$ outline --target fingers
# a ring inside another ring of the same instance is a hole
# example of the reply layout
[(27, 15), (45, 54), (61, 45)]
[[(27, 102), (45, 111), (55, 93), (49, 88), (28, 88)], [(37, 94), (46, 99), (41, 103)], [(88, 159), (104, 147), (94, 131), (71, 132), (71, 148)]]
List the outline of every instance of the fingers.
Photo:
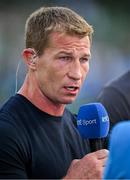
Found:
[(79, 165), (78, 161), (79, 162), (81, 161), (78, 159), (74, 159), (72, 162), (70, 167), (71, 167), (68, 171), (68, 174), (73, 166), (73, 168), (75, 168), (76, 169)]
[(72, 167), (73, 165), (76, 169), (76, 166), (78, 166), (78, 162), (80, 162), (80, 160), (78, 159), (74, 159), (72, 162)]
[(107, 158), (108, 158), (109, 151), (106, 149), (103, 149), (99, 150), (95, 152), (89, 154), (91, 158), (92, 157), (96, 159), (94, 160), (98, 162), (95, 162), (100, 165), (102, 166), (100, 167), (105, 167)]
[(106, 165), (107, 158), (105, 159), (103, 159), (102, 162), (102, 166), (105, 167)]
[(110, 152), (106, 149), (100, 149), (102, 150), (97, 150), (99, 151), (94, 152), (97, 157), (97, 159), (100, 159), (98, 160), (102, 159), (107, 158), (109, 153)]
[(63, 178), (66, 179), (102, 179), (103, 172), (107, 157), (108, 157), (108, 153), (109, 151), (105, 149), (103, 149), (92, 153), (90, 153), (86, 155), (81, 159), (77, 159), (73, 160), (67, 172), (67, 175)]
[(97, 158), (98, 162), (99, 160), (101, 165), (103, 167), (105, 167), (107, 158), (108, 158), (109, 151), (105, 149), (101, 149), (103, 150), (99, 150), (95, 152), (95, 154)]

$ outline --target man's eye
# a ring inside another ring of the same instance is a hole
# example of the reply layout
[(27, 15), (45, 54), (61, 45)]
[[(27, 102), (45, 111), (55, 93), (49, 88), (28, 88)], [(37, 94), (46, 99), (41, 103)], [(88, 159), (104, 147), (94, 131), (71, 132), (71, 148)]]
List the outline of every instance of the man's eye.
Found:
[(89, 61), (89, 58), (81, 58), (80, 61), (81, 63), (85, 63)]
[(71, 60), (71, 57), (67, 56), (63, 56), (58, 59), (66, 61)]

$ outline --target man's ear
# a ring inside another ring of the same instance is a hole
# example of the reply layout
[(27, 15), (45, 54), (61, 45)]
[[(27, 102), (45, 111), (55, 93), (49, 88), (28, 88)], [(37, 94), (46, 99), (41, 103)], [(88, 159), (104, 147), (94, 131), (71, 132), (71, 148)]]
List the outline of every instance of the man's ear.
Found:
[(33, 50), (35, 49), (29, 48), (25, 49), (24, 49), (22, 53), (22, 54), (24, 61), (29, 68), (33, 70), (36, 70), (36, 60), (37, 56), (35, 51)]

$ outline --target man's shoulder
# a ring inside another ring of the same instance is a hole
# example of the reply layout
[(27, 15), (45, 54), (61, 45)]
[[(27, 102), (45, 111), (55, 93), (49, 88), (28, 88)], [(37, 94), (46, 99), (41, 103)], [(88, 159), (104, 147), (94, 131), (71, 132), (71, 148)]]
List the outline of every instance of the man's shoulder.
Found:
[(127, 88), (130, 88), (130, 83), (127, 82), (130, 82), (130, 71), (128, 71), (124, 73), (117, 77), (113, 79), (109, 82), (107, 83), (105, 87), (108, 88), (113, 88), (111, 87), (119, 89), (121, 88), (119, 87), (124, 88), (127, 86)]
[(11, 96), (8, 100), (6, 100), (0, 109), (0, 112), (9, 111), (11, 109), (12, 111), (14, 107), (14, 110), (16, 106), (17, 107), (19, 103), (18, 104), (19, 100), (18, 95), (13, 95), (15, 96)]
[(106, 98), (108, 104), (109, 100), (113, 102), (114, 102), (120, 99), (121, 101), (121, 98), (126, 99), (128, 102), (130, 95), (130, 71), (127, 72), (123, 74), (118, 77), (117, 77), (109, 82), (104, 86), (97, 99), (102, 100), (104, 102)]
[(127, 72), (126, 72), (123, 74), (113, 79), (106, 84), (103, 88), (98, 97), (98, 99), (102, 99), (100, 98), (102, 97), (106, 99), (112, 98), (112, 97), (116, 98), (117, 96), (117, 98), (122, 96), (125, 97), (130, 97), (130, 71), (129, 71)]
[[(118, 122), (118, 119), (127, 119), (126, 116), (127, 116), (126, 113), (129, 113), (130, 101), (130, 71), (128, 71), (121, 75), (120, 76), (109, 83), (104, 87), (98, 96), (97, 99), (99, 101), (104, 105), (109, 113), (110, 118), (112, 122), (117, 120)], [(125, 112), (125, 116), (124, 114)]]
[(25, 114), (24, 113), (24, 108), (27, 109), (24, 106), (24, 101), (22, 105), (22, 101), (21, 97), (19, 98), (20, 97), (16, 95), (11, 97), (5, 102), (0, 110), (0, 137), (6, 138), (8, 139), (12, 139), (14, 138), (19, 140), (20, 138), (24, 136), (24, 132), (25, 132), (24, 128), (26, 125), (24, 119)]
[(12, 98), (14, 97), (11, 97), (5, 102), (4, 103), (0, 109), (0, 121), (2, 119), (6, 119), (10, 118), (10, 114), (12, 111), (12, 107), (11, 109), (12, 105), (11, 107), (12, 102)]
[(1, 109), (0, 114), (0, 137), (3, 139), (7, 139), (5, 138), (10, 139), (14, 139), (12, 138), (17, 137), (18, 134), (16, 125), (14, 119), (9, 112), (4, 109), (3, 112)]
[(4, 124), (4, 126), (18, 126), (18, 120), (21, 116), (22, 118), (22, 115), (24, 111), (25, 110), (21, 107), (24, 107), (24, 102), (22, 105), (21, 101), (22, 103), (21, 99), (22, 100), (18, 95), (13, 95), (15, 96), (11, 96), (3, 105), (0, 110), (0, 124)]

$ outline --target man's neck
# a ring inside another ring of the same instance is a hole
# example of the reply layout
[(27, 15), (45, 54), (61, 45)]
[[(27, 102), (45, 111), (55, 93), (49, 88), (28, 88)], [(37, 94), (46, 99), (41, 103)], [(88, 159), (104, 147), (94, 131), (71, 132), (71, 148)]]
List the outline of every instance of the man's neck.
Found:
[(27, 98), (28, 100), (38, 108), (43, 111), (51, 115), (58, 116), (62, 116), (64, 111), (65, 105), (61, 104), (58, 104), (52, 101), (43, 94), (41, 92), (34, 83), (30, 83), (32, 82), (30, 81), (28, 76), (26, 76), (25, 80), (22, 86), (18, 92), (18, 94), (20, 94)]

